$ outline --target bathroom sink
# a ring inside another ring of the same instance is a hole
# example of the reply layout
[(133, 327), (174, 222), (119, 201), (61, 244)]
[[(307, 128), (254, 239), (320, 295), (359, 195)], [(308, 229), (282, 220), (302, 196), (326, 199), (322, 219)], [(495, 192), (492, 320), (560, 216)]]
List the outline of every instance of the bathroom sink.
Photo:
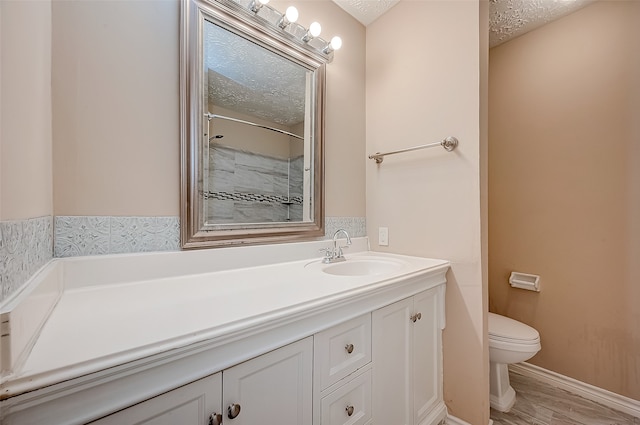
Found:
[(405, 265), (401, 262), (386, 259), (374, 258), (356, 258), (354, 259), (348, 259), (344, 262), (329, 264), (315, 263), (314, 266), (318, 267), (324, 273), (340, 276), (357, 276), (376, 275), (389, 273), (400, 270)]

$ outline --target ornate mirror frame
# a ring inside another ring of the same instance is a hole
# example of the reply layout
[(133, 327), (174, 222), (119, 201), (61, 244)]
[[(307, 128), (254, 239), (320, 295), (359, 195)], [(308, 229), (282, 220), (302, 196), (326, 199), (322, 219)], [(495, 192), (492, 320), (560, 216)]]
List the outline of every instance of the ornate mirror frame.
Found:
[[(325, 66), (332, 56), (308, 45), (276, 25), (258, 16), (234, 0), (181, 0), (180, 86), (181, 158), (180, 228), (182, 249), (270, 243), (308, 239), (324, 235), (324, 161), (323, 156), (325, 77)], [(312, 94), (311, 129), (312, 182), (313, 202), (310, 221), (257, 223), (207, 224), (204, 217), (205, 199), (202, 181), (209, 167), (204, 164), (204, 141), (209, 141), (205, 128), (207, 119), (202, 100), (204, 96), (203, 33), (205, 19), (233, 32), (279, 55), (312, 71), (312, 86), (316, 87)]]

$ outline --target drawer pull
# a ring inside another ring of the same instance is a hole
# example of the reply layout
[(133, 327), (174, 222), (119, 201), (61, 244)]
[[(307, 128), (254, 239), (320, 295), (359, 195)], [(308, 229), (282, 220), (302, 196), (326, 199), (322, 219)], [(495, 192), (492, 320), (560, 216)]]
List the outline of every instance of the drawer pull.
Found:
[(352, 353), (354, 349), (354, 345), (352, 344), (348, 344), (345, 347), (345, 351), (346, 349), (347, 353), (351, 354)]
[(421, 319), (421, 313), (417, 313), (415, 314), (410, 316), (410, 320), (415, 323), (416, 321)]
[(228, 407), (228, 417), (229, 419), (233, 419), (237, 417), (239, 415), (241, 408), (242, 407), (238, 404), (230, 404)]
[(222, 423), (222, 415), (217, 413), (212, 413), (209, 418), (209, 425), (221, 425)]
[(352, 416), (354, 412), (354, 406), (352, 405), (348, 405), (350, 406), (347, 406), (345, 410), (346, 410), (348, 416)]

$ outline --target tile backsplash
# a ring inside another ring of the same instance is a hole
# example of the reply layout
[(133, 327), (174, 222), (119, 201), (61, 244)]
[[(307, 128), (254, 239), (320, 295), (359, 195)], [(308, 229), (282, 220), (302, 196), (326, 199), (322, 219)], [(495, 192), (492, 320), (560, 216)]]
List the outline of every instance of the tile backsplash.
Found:
[(54, 253), (56, 257), (64, 257), (121, 253), (164, 251), (180, 250), (179, 229), (179, 217), (131, 217), (109, 216), (56, 216), (55, 221)]
[[(56, 216), (55, 220), (54, 257), (64, 257), (121, 253), (164, 251), (172, 251), (180, 249), (179, 217), (128, 217), (106, 216)], [(366, 236), (366, 226), (364, 217), (325, 217), (325, 239), (331, 238), (337, 229), (344, 228), (353, 237), (361, 237)]]
[(51, 215), (23, 220), (0, 221), (0, 301), (4, 300), (11, 294), (18, 290), (29, 278), (53, 257), (53, 221)]
[[(0, 222), (0, 302), (5, 300), (19, 289), (34, 273), (54, 257), (64, 257), (126, 253), (180, 250), (180, 234), (179, 217), (136, 217), (102, 216), (48, 216), (29, 219)], [(353, 238), (366, 236), (365, 217), (325, 217), (325, 239), (331, 239), (336, 229), (345, 228)]]

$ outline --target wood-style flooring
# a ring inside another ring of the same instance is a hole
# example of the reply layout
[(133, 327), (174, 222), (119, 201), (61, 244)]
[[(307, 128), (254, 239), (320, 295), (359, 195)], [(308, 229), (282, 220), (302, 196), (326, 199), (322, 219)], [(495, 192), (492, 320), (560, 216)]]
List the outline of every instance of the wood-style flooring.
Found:
[(640, 419), (624, 413), (616, 411), (607, 407), (560, 389), (556, 388), (532, 378), (510, 372), (510, 382), (516, 393), (516, 403), (508, 413), (504, 413), (491, 409), (491, 417), (496, 425), (640, 425)]

